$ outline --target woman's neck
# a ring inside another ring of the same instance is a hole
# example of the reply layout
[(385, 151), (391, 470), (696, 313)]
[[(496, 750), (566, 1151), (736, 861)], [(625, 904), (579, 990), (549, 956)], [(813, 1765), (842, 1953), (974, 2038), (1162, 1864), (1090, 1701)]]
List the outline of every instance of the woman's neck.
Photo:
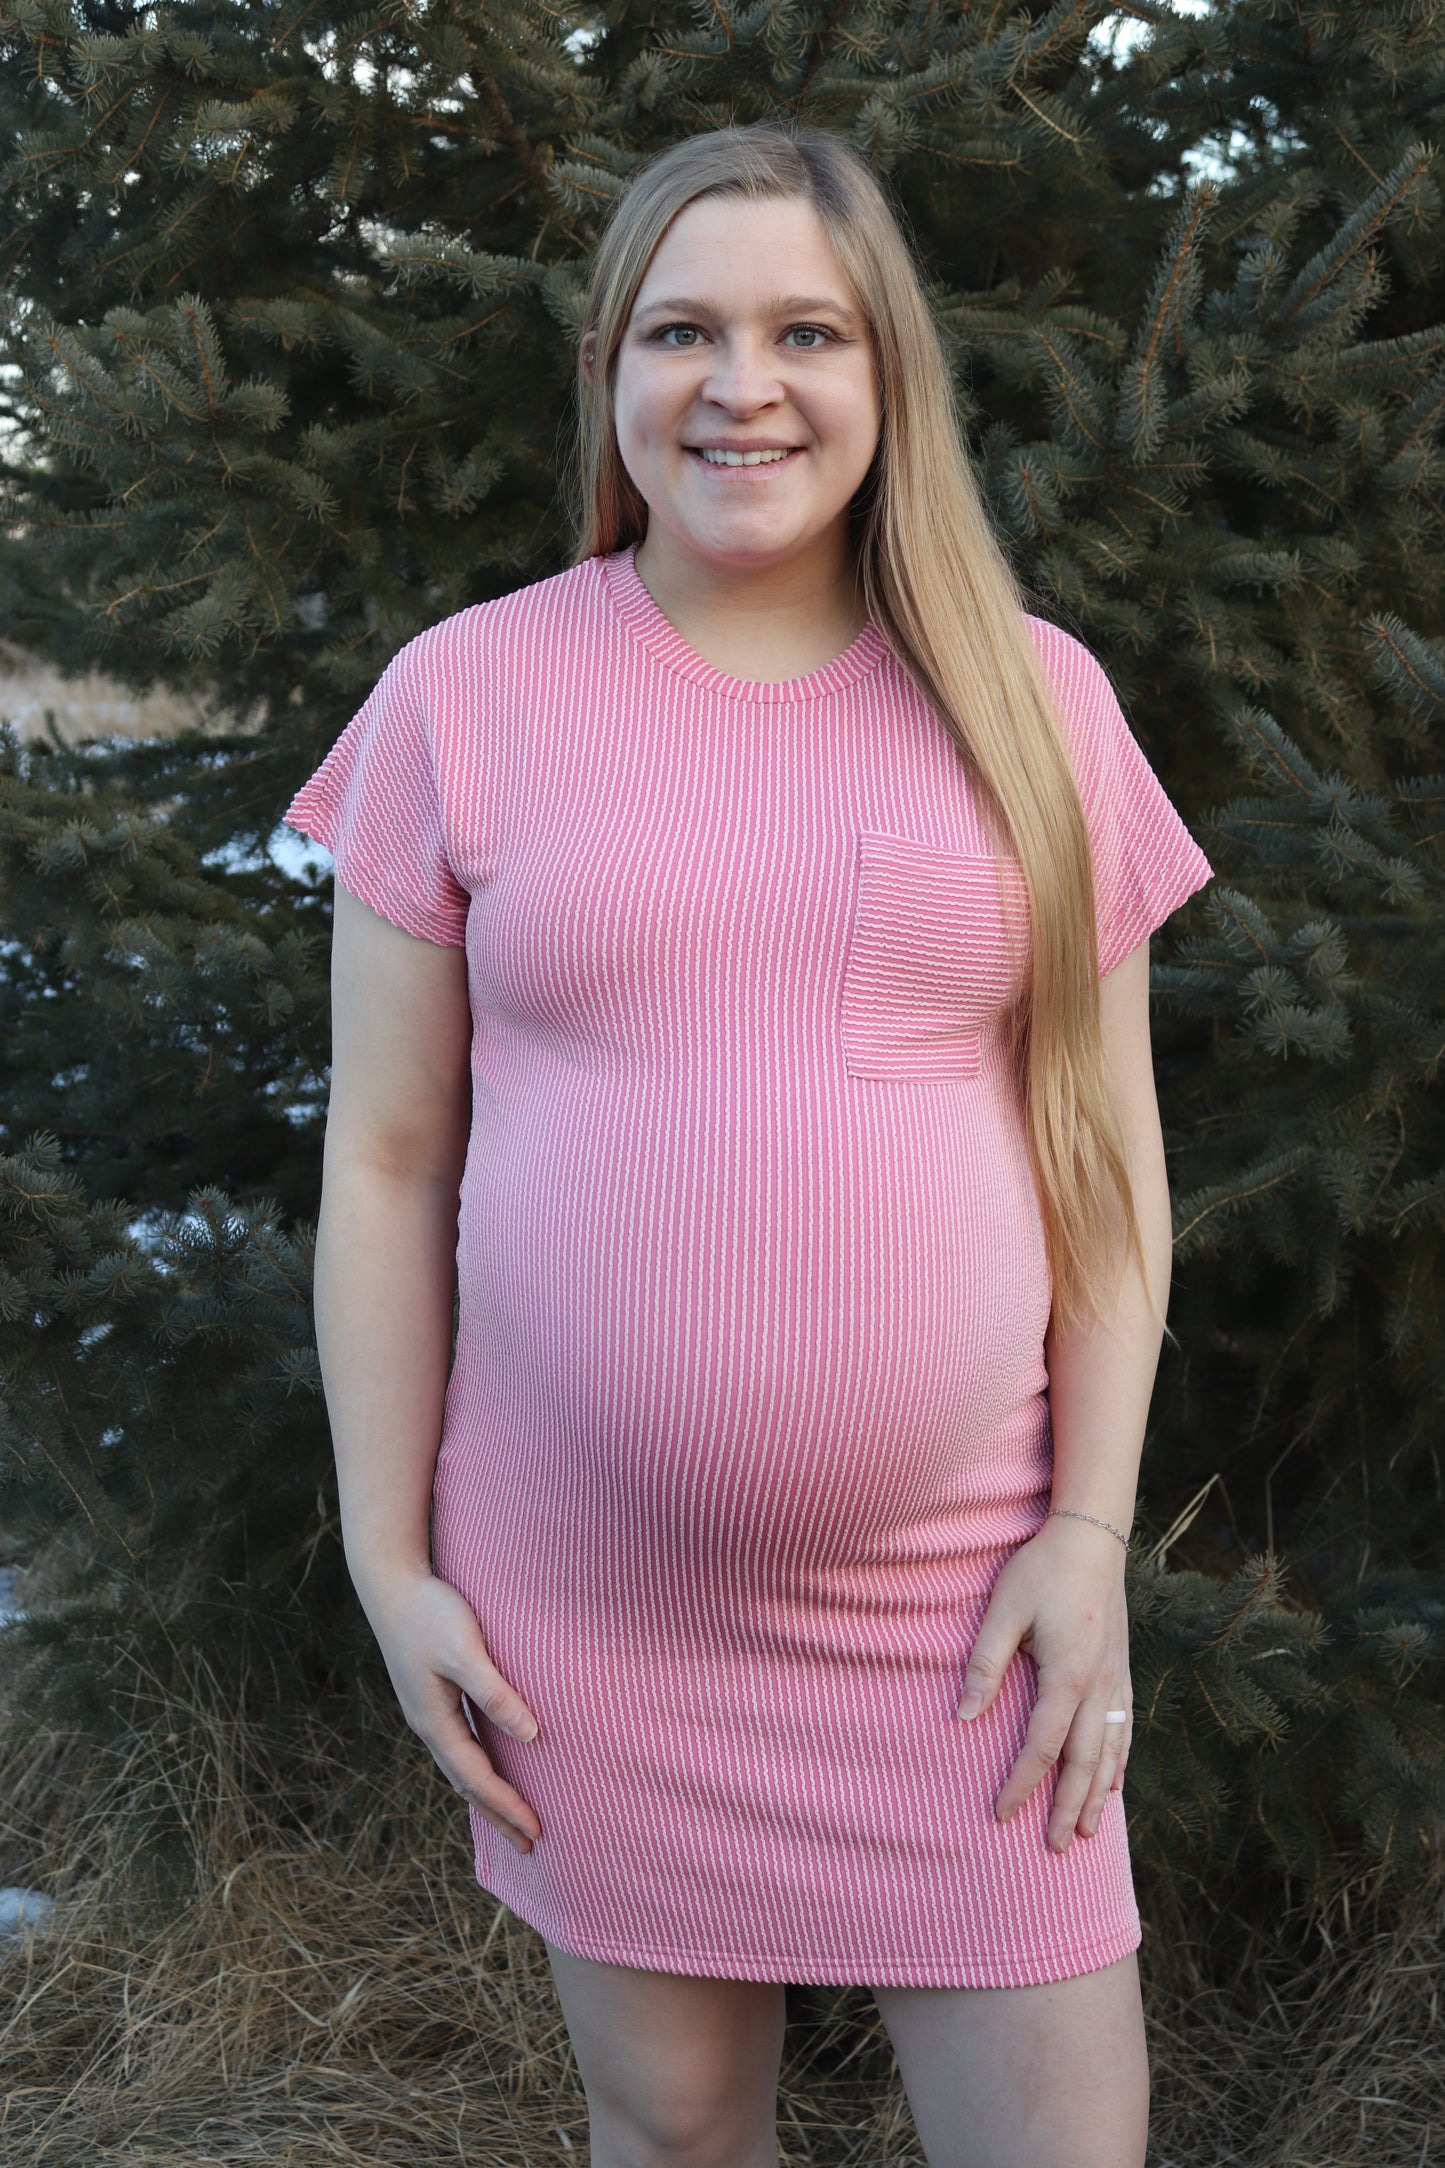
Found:
[(831, 661), (859, 636), (869, 619), (851, 558), (807, 552), (785, 564), (739, 572), (693, 559), (649, 533), (635, 550), (634, 565), (650, 595), (686, 644), (716, 668), (743, 680), (776, 681), (805, 675)]

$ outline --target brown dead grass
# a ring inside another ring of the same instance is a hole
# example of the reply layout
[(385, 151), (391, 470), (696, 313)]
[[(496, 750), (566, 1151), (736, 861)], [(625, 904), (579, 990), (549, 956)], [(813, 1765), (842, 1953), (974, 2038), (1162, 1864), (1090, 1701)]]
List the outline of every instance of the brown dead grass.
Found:
[(114, 735), (132, 738), (167, 737), (198, 727), (208, 736), (254, 727), (255, 716), (246, 721), (227, 713), (207, 720), (199, 703), (161, 682), (145, 693), (134, 692), (95, 668), (68, 674), (0, 636), (0, 720), (13, 723), (21, 740), (47, 736), (49, 715), (61, 740), (68, 744)]
[[(0, 2168), (193, 2168), (263, 2162), (270, 2168), (544, 2168), (587, 2160), (587, 2113), (540, 1939), (475, 1884), (465, 1813), (392, 1707), (374, 1703), (379, 1749), (363, 1773), (320, 1719), (292, 1719), (272, 1742), (240, 1727), (211, 1692), (137, 1723), (125, 1754), (109, 1764), (74, 1740), (10, 1738), (6, 1754), (0, 1880), (43, 1887), (59, 1899), (47, 1927), (0, 1946)], [(1423, 2168), (1445, 2156), (1442, 1890), (1422, 1886), (1388, 1918), (1345, 1899), (1312, 1927), (1291, 1916), (1243, 1928), (1225, 1912), (1196, 1923), (1149, 1913), (1142, 1957), (1154, 2079), (1152, 2168)], [(921, 2155), (885, 2037), (866, 1989), (793, 1988), (780, 2107), (781, 2155), (790, 2168), (921, 2168)], [(137, 1841), (137, 1812), (178, 1837), (168, 1848)]]

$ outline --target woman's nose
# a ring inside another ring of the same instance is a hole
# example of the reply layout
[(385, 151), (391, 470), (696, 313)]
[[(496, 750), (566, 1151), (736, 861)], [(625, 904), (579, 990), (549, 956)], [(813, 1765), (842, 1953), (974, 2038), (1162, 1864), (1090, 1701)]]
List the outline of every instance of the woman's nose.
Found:
[(761, 340), (740, 339), (727, 341), (718, 349), (704, 387), (704, 394), (727, 404), (757, 405), (782, 395), (776, 364), (766, 343)]

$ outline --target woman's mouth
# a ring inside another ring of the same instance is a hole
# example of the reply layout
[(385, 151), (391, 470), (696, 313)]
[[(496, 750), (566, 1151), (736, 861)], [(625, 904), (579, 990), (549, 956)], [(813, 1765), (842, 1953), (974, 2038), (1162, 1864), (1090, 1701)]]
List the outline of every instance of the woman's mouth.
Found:
[(715, 473), (726, 474), (770, 472), (789, 464), (802, 453), (802, 447), (760, 449), (756, 451), (726, 451), (687, 446), (686, 451), (702, 466)]

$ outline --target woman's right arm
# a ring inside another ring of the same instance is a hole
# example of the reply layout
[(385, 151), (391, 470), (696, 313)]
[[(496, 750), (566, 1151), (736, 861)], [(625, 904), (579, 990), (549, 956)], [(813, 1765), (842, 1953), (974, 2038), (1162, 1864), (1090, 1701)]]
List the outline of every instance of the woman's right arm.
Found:
[(332, 1064), (315, 1266), (315, 1328), (336, 1460), (343, 1544), (349, 1572), (385, 1659), (404, 1715), (455, 1787), (524, 1853), (541, 1830), (534, 1811), (494, 1769), (461, 1710), (461, 1691), (495, 1723), (524, 1738), (536, 1730), (531, 1711), (491, 1663), (479, 1622), (463, 1595), (431, 1571), (429, 1529), (431, 1496), (450, 1364), (459, 1194), (469, 1135), (471, 1022), (464, 949), (414, 938), (344, 888), (335, 881), (332, 960)]

